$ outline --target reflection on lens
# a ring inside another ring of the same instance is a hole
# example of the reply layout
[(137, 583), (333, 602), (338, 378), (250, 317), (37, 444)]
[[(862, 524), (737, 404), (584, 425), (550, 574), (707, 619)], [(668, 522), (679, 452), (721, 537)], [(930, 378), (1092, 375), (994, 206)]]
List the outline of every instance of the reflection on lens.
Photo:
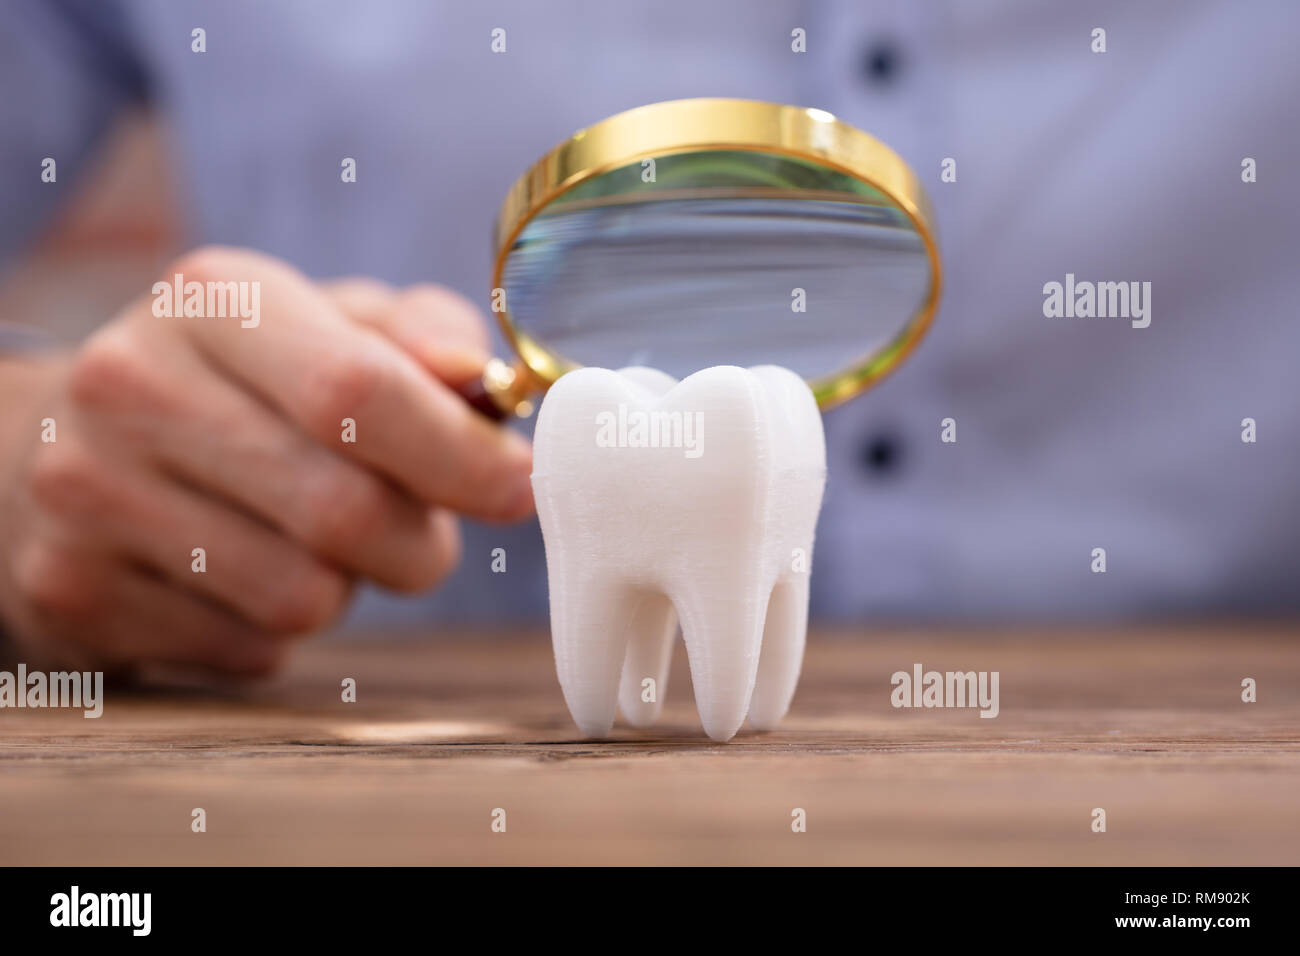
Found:
[(931, 278), (925, 245), (903, 213), (862, 183), (852, 186), (857, 195), (845, 198), (845, 177), (817, 169), (819, 177), (792, 184), (791, 170), (808, 177), (801, 164), (785, 161), (778, 171), (746, 162), (744, 177), (712, 163), (709, 178), (664, 176), (662, 162), (655, 189), (610, 189), (613, 176), (599, 177), (581, 193), (572, 192), (527, 224), (507, 257), (503, 278), (510, 313), (518, 328), (552, 351), (578, 364), (603, 366), (650, 365), (679, 378), (710, 365), (780, 364), (811, 380), (846, 368), (891, 344), (922, 303)]

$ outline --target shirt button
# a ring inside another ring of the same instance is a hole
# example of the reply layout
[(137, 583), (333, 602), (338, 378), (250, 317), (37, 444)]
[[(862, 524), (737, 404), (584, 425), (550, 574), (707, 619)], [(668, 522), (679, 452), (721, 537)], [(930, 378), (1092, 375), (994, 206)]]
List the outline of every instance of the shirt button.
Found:
[(868, 82), (878, 86), (886, 86), (892, 83), (896, 78), (901, 66), (901, 55), (897, 44), (892, 41), (882, 39), (869, 44), (863, 55), (862, 66), (864, 75)]
[(891, 476), (898, 471), (901, 460), (902, 443), (900, 437), (891, 432), (881, 432), (869, 437), (864, 443), (861, 452), (861, 464), (866, 472), (882, 477)]

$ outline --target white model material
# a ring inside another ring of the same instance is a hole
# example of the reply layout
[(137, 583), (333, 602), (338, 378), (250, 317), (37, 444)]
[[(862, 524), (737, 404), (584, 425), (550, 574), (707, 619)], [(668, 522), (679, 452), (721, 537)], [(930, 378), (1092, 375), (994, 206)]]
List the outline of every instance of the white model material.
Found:
[(820, 412), (806, 383), (783, 368), (718, 366), (695, 373), (679, 383), (656, 369), (579, 369), (565, 375), (547, 392), (535, 431), (533, 486), (547, 555), (553, 643), (559, 680), (571, 714), (585, 735), (607, 736), (618, 708), (638, 728), (653, 723), (662, 705), (674, 638), (680, 618), (700, 719), (709, 738), (730, 740), (748, 716), (753, 727), (770, 730), (785, 715), (795, 690), (803, 657), (814, 532), (825, 482), (825, 446)]

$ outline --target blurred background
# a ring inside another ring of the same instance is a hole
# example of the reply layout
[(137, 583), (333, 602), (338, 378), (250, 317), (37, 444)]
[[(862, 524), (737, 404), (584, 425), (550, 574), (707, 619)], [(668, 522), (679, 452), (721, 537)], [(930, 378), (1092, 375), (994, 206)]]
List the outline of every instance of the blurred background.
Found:
[[(0, 231), (0, 320), (73, 344), (145, 290), (171, 256), (205, 242), (248, 246), (287, 259), (312, 276), (372, 275), (394, 283), (441, 282), (489, 306), (490, 226), (506, 189), (534, 160), (578, 128), (632, 106), (681, 97), (734, 96), (820, 107), (886, 141), (910, 163), (934, 201), (946, 271), (944, 299), (930, 335), (909, 362), (876, 389), (827, 415), (829, 482), (817, 540), (812, 613), (820, 621), (1000, 621), (1292, 616), (1299, 612), (1300, 426), (1297, 184), (1300, 5), (1279, 2), (879, 2), (445, 2), (6, 0), (0, 4), (0, 191), (6, 212)], [(536, 521), (512, 529), (467, 524), (464, 567), (435, 594), (409, 599), (366, 591), (347, 622), (353, 627), (545, 621), (547, 579)], [(1042, 286), (1069, 273), (1082, 280), (1152, 282), (1151, 327), (1137, 330), (1121, 319), (1045, 319)], [(44, 156), (59, 156), (59, 182), (33, 189)], [(340, 158), (357, 158), (357, 183), (340, 184)], [(491, 573), (491, 551), (508, 552), (508, 574)], [(957, 420), (957, 443), (940, 442), (941, 420)], [(1242, 418), (1257, 420), (1258, 442), (1242, 443)], [(1107, 549), (1107, 573), (1090, 571), (1095, 547)], [(206, 53), (191, 52), (192, 28), (206, 30)], [(506, 29), (507, 51), (492, 53), (491, 30)], [(1255, 159), (1258, 181), (1242, 182), (1242, 160)], [(791, 50), (794, 29), (806, 30), (806, 53)], [(939, 179), (946, 158), (955, 159), (956, 182)], [(1105, 29), (1106, 52), (1093, 52), (1093, 29)]]

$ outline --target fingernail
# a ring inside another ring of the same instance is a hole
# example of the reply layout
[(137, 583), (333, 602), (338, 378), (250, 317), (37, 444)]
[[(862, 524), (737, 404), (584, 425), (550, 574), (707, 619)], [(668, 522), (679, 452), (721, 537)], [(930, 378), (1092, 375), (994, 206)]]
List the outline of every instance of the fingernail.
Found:
[(482, 375), (485, 367), (491, 356), (487, 353), (469, 346), (435, 346), (427, 343), (421, 355), (423, 363), (439, 376), (453, 383), (469, 381)]

